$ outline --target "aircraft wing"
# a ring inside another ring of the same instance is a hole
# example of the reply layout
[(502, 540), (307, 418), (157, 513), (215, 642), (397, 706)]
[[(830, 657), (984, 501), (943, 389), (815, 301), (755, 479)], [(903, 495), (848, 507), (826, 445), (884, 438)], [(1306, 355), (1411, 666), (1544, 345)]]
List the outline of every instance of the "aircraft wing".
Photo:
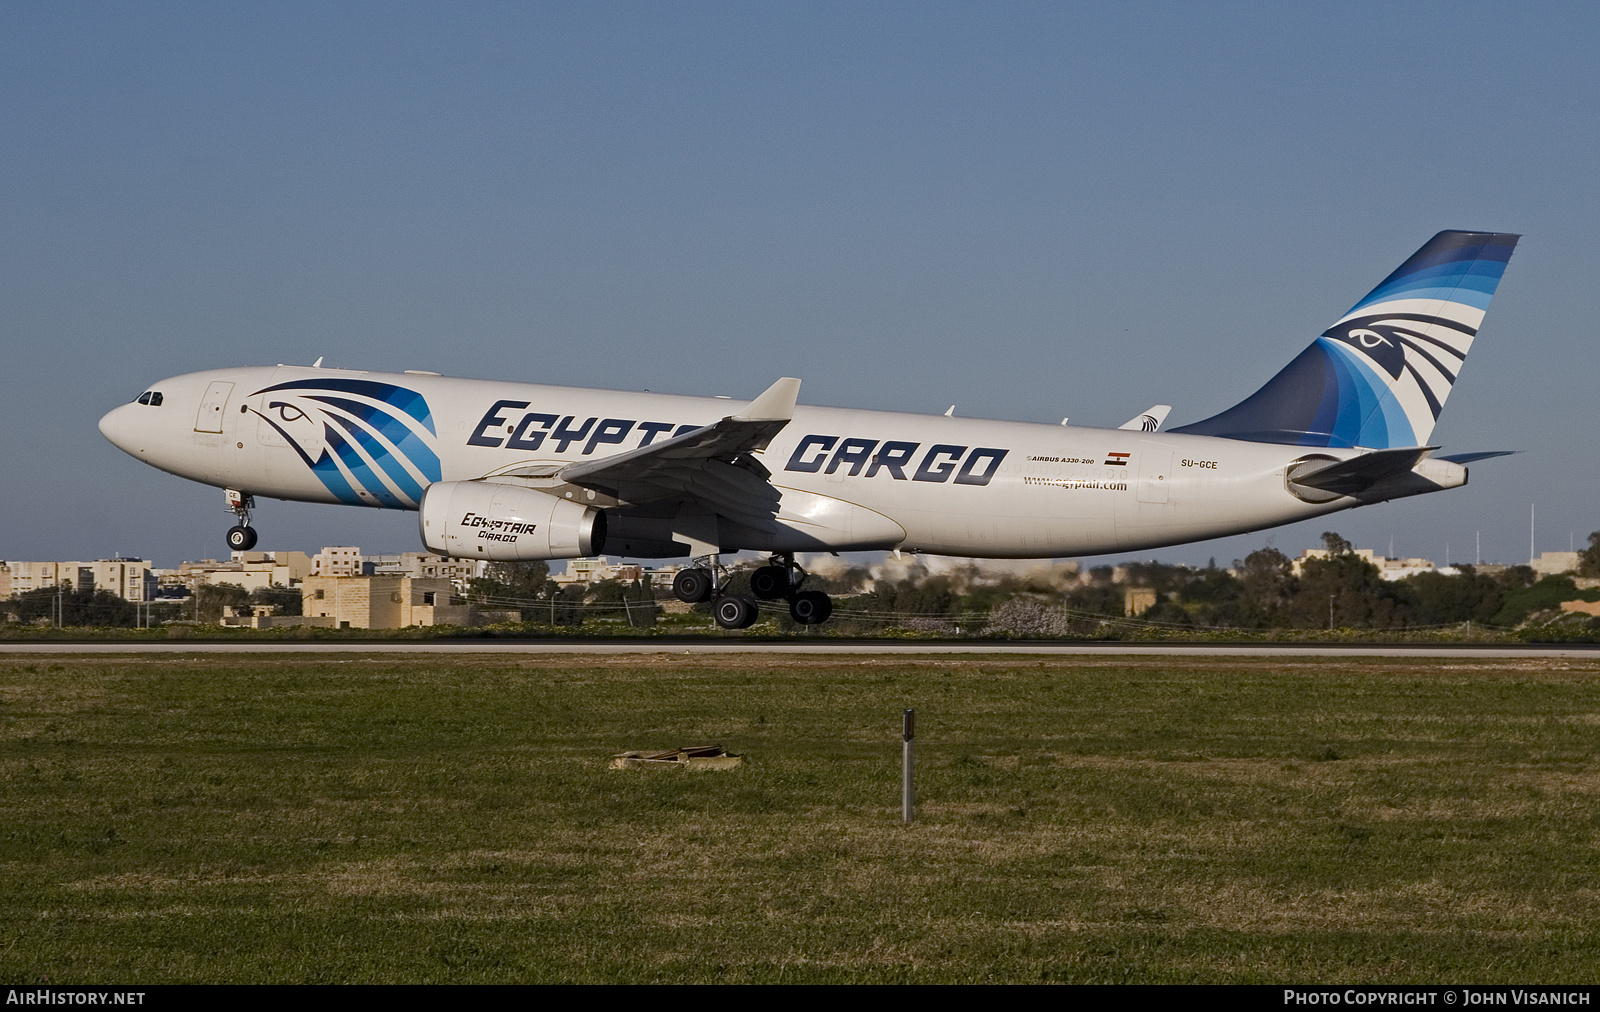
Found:
[(554, 471), (551, 477), (558, 481), (590, 489), (630, 504), (644, 504), (674, 499), (689, 499), (729, 518), (760, 527), (768, 526), (778, 511), (781, 493), (770, 483), (770, 473), (751, 453), (764, 448), (792, 417), (801, 382), (797, 378), (781, 378), (739, 413), (665, 441), (608, 457), (571, 464)]

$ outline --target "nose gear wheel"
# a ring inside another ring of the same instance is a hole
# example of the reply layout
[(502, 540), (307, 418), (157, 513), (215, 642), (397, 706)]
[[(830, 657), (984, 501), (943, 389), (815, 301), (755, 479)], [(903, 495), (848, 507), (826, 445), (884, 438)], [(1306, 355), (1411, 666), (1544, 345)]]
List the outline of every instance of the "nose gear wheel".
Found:
[(225, 497), (228, 509), (235, 514), (238, 522), (227, 531), (227, 542), (231, 551), (248, 551), (254, 548), (258, 539), (257, 533), (250, 523), (250, 516), (255, 504), (252, 495), (233, 489), (225, 489)]

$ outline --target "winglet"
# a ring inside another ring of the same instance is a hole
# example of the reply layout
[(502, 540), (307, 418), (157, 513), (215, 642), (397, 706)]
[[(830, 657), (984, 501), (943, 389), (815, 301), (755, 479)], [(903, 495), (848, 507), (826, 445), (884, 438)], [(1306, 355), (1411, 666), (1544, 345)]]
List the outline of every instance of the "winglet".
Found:
[(802, 380), (786, 376), (778, 380), (759, 396), (748, 404), (742, 413), (730, 417), (737, 421), (786, 421), (792, 418)]

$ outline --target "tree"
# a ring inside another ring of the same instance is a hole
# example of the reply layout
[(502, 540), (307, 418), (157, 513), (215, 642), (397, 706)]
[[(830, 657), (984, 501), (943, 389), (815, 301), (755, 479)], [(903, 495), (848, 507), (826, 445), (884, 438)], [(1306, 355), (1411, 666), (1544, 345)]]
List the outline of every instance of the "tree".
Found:
[(1594, 592), (1580, 592), (1569, 575), (1560, 574), (1547, 576), (1537, 582), (1510, 590), (1504, 595), (1500, 609), (1493, 617), (1494, 624), (1510, 626), (1521, 624), (1533, 613), (1557, 609), (1563, 601), (1593, 597)]
[(1302, 564), (1298, 590), (1289, 608), (1295, 624), (1303, 628), (1354, 627), (1388, 628), (1406, 625), (1409, 617), (1405, 591), (1383, 580), (1377, 566), (1354, 553), (1349, 542), (1333, 532), (1325, 532), (1322, 538), (1329, 552), (1328, 557), (1309, 559)]
[(528, 611), (528, 615), (536, 621), (549, 621), (553, 624), (578, 626), (582, 625), (585, 617), (584, 600), (586, 593), (586, 588), (573, 584), (562, 588), (549, 599), (550, 604), (537, 606)]
[(872, 591), (857, 598), (856, 607), (870, 612), (892, 613), (897, 617), (943, 619), (954, 611), (961, 598), (953, 589), (949, 577), (943, 575), (929, 576), (925, 568), (915, 565), (906, 578), (896, 582), (880, 581)]
[(1126, 581), (1130, 586), (1153, 589), (1158, 599), (1165, 598), (1170, 592), (1183, 590), (1191, 580), (1192, 572), (1187, 566), (1151, 562), (1132, 562), (1125, 565)]
[(65, 587), (45, 587), (22, 593), (18, 599), (18, 618), (23, 622), (59, 623), (64, 626), (106, 625), (115, 626), (133, 626), (136, 622), (136, 606), (105, 590), (76, 590)]
[(1353, 554), (1353, 544), (1335, 532), (1327, 531), (1321, 535), (1325, 550), (1333, 557)]
[(250, 594), (241, 586), (228, 583), (202, 584), (195, 591), (195, 610), (196, 620), (203, 624), (219, 624), (223, 616), (225, 608), (243, 608), (249, 604)]
[(614, 617), (632, 626), (654, 626), (658, 607), (653, 594), (641, 581), (624, 582), (617, 579), (609, 579), (591, 584), (588, 597), (589, 603), (602, 606), (598, 611), (598, 617)]
[(1264, 548), (1250, 554), (1240, 565), (1242, 590), (1241, 599), (1243, 615), (1251, 625), (1272, 627), (1284, 621), (1284, 612), (1298, 588), (1291, 561), (1281, 552), (1274, 548)]
[(1414, 617), (1419, 624), (1434, 625), (1471, 621), (1490, 622), (1502, 605), (1503, 587), (1493, 578), (1476, 573), (1471, 567), (1463, 567), (1459, 575), (1449, 576), (1436, 572), (1421, 573), (1402, 581), (1411, 589), (1414, 599)]
[(531, 600), (547, 598), (553, 590), (554, 584), (549, 578), (549, 567), (546, 561), (524, 561), (493, 562), (486, 567), (485, 577), (504, 587), (510, 596)]
[(302, 595), (299, 589), (284, 587), (280, 584), (274, 584), (270, 587), (258, 588), (249, 593), (249, 602), (252, 606), (267, 605), (273, 607), (276, 615), (289, 616), (297, 616), (302, 614)]
[(1600, 531), (1594, 531), (1588, 537), (1588, 547), (1579, 554), (1579, 560), (1577, 575), (1583, 577), (1600, 577)]
[(484, 577), (471, 579), (468, 584), (468, 596), (472, 603), (485, 607), (498, 609), (521, 608), (523, 621), (550, 621), (549, 608), (540, 604), (557, 598), (557, 586), (549, 577), (549, 567), (545, 561), (492, 562), (486, 568)]

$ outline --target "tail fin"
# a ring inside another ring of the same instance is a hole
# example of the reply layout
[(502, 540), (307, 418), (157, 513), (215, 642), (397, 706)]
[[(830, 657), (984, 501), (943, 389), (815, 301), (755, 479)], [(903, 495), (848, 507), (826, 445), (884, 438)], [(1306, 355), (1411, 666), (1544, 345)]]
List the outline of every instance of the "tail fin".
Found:
[(1423, 445), (1428, 440), (1519, 237), (1513, 234), (1447, 230), (1437, 234), (1255, 394), (1219, 415), (1169, 431), (1293, 445), (1382, 449)]

